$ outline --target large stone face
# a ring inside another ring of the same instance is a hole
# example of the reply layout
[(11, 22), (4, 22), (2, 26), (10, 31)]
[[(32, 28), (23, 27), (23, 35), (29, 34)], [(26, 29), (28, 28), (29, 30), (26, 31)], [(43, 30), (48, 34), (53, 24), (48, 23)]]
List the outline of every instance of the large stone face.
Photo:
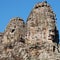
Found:
[[(56, 25), (55, 20), (56, 22), (55, 17), (54, 11), (53, 13), (51, 6), (50, 8), (50, 4), (49, 6), (46, 2), (41, 2), (43, 3), (39, 3), (36, 5), (35, 6), (31, 12), (27, 20), (27, 42), (32, 43), (30, 44), (35, 44), (35, 41), (37, 44), (37, 42), (41, 43), (41, 41), (54, 41), (55, 39), (55, 34), (56, 36), (55, 29), (57, 32)], [(58, 41), (58, 40), (57, 39), (57, 41)]]
[(23, 20), (17, 17), (18, 18), (15, 18), (11, 19), (11, 20), (7, 27), (6, 28), (3, 38), (3, 42), (1, 43), (5, 44), (10, 45), (8, 44), (13, 44), (17, 41), (19, 41), (24, 38), (25, 33), (24, 30), (25, 27), (24, 22)]
[(26, 25), (23, 20), (24, 19), (19, 18), (19, 17), (11, 19), (10, 23), (8, 24), (4, 32), (5, 33), (0, 33), (0, 60), (60, 60), (60, 45), (58, 45), (59, 39), (59, 33), (56, 26), (56, 20), (55, 16), (56, 18), (54, 11), (53, 13), (52, 9), (49, 4), (45, 1), (40, 3), (39, 3), (35, 5), (35, 6), (31, 12), (27, 20)]

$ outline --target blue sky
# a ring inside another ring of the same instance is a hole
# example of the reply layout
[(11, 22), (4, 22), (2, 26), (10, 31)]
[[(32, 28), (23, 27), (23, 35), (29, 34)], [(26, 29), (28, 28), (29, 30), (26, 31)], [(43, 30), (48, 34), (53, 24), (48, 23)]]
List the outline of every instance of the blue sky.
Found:
[[(36, 3), (44, 1), (45, 0), (0, 0), (0, 32), (4, 32), (5, 29), (7, 25), (11, 18), (16, 17), (20, 17), (25, 21), (26, 21), (28, 16), (30, 13), (32, 9)], [(58, 29), (59, 31), (59, 35), (60, 33), (60, 16), (59, 18), (60, 14), (60, 0), (47, 0), (47, 1), (51, 6), (53, 10), (56, 14), (57, 21), (56, 19)]]

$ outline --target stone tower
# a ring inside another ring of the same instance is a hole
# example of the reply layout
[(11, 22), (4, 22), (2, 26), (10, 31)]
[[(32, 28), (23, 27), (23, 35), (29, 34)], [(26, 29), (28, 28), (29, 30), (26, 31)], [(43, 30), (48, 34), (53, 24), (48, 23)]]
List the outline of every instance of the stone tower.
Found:
[(11, 20), (7, 27), (6, 28), (3, 38), (3, 42), (1, 43), (9, 45), (10, 43), (12, 45), (13, 44), (17, 41), (19, 41), (24, 38), (25, 34), (24, 29), (25, 28), (24, 21), (20, 18), (19, 17), (15, 18), (11, 19)]
[(56, 26), (56, 16), (54, 12), (53, 13), (52, 9), (49, 4), (45, 1), (40, 3), (39, 3), (35, 5), (30, 14), (27, 20), (26, 25), (23, 20), (24, 19), (22, 19), (18, 17), (11, 19), (11, 20), (7, 26), (4, 32), (2, 33), (0, 33), (0, 60), (60, 60), (60, 53), (59, 48), (60, 50), (59, 46), (60, 47), (58, 44), (59, 40), (59, 33)]
[(49, 4), (48, 5), (46, 1), (44, 1), (44, 2), (36, 4), (34, 8), (32, 10), (27, 20), (27, 41), (28, 45), (29, 43), (33, 44), (40, 43), (43, 41), (46, 41), (53, 42), (51, 41), (59, 43), (57, 42), (60, 40), (57, 39), (56, 41), (56, 36), (59, 35), (55, 33), (59, 31), (57, 30), (56, 25), (56, 21), (55, 14), (52, 10), (52, 9)]

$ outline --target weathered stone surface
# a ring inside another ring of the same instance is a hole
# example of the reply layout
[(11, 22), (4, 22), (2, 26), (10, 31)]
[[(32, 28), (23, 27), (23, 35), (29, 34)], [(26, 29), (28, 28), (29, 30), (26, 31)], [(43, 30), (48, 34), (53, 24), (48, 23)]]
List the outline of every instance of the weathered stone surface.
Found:
[(26, 25), (23, 20), (24, 19), (22, 19), (18, 17), (11, 19), (10, 23), (8, 24), (4, 32), (5, 33), (0, 33), (0, 60), (60, 60), (60, 45), (58, 45), (59, 39), (59, 33), (56, 26), (56, 21), (55, 14), (52, 10), (52, 9), (49, 4), (45, 1), (40, 3), (39, 3), (35, 5), (35, 6), (31, 12), (27, 20)]
[(4, 33), (1, 33), (0, 31), (0, 44), (1, 44), (3, 36)]

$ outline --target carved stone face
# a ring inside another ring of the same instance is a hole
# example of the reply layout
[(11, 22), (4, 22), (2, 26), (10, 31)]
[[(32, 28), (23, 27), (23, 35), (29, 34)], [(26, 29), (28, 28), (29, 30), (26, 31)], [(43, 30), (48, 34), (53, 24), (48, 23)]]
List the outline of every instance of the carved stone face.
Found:
[(21, 19), (17, 18), (13, 19), (12, 19), (8, 25), (5, 31), (5, 33), (3, 39), (3, 43), (6, 44), (14, 43), (16, 41), (20, 39), (20, 37), (24, 35), (23, 32), (24, 29), (23, 28), (24, 23), (23, 22)]
[(54, 40), (55, 36), (55, 34), (54, 30), (49, 30), (49, 33), (48, 40)]

